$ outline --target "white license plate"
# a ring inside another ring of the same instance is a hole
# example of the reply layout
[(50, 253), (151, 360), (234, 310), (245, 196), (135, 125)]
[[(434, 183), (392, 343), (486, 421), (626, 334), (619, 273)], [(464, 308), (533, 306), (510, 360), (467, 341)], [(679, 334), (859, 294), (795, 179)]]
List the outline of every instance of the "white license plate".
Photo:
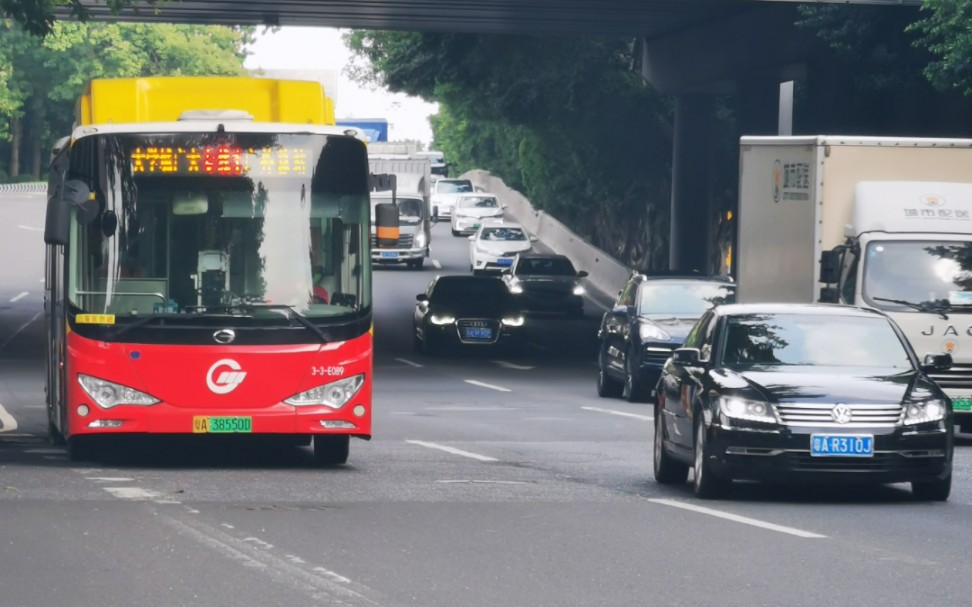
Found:
[(811, 456), (816, 457), (874, 457), (874, 435), (852, 435), (842, 434), (838, 435), (826, 434), (812, 434), (811, 439)]

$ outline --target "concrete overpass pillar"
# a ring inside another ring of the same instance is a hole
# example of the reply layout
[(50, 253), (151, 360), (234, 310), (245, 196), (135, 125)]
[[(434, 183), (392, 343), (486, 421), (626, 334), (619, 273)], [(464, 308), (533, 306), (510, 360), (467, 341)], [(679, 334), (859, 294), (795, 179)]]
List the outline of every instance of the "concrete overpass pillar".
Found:
[(715, 117), (715, 98), (707, 95), (680, 95), (675, 99), (671, 212), (669, 262), (669, 268), (682, 274), (695, 270), (708, 274), (708, 262), (711, 243), (709, 228), (712, 222), (710, 181), (712, 140)]

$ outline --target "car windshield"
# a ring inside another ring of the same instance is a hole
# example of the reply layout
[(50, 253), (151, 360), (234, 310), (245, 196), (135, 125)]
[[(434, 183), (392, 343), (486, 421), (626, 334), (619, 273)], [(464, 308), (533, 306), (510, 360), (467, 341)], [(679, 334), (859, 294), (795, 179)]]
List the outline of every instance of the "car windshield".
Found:
[(470, 181), (466, 180), (462, 181), (452, 181), (440, 180), (436, 182), (436, 193), (460, 193), (471, 192), (473, 191), (473, 187)]
[(486, 227), (482, 229), (481, 239), (485, 241), (523, 241), (527, 239), (526, 235), (522, 228), (514, 227)]
[(509, 296), (508, 290), (500, 280), (492, 278), (464, 277), (444, 277), (437, 281), (430, 296), (431, 302), (435, 304), (450, 305), (461, 304), (465, 302), (486, 301), (494, 301), (499, 305), (505, 304)]
[(682, 318), (698, 318), (708, 309), (718, 305), (734, 302), (735, 287), (732, 285), (700, 282), (696, 283), (660, 283), (654, 284), (649, 282), (643, 285), (639, 293), (638, 310), (639, 315), (653, 315), (672, 316)]
[(839, 316), (828, 314), (795, 314), (754, 314), (729, 317), (726, 322), (721, 360), (723, 366), (738, 368), (781, 365), (890, 368), (909, 370), (914, 367), (907, 350), (887, 319), (879, 317)]
[(876, 308), (890, 310), (905, 310), (905, 305), (891, 303), (877, 298), (901, 300), (918, 304), (944, 300), (953, 306), (972, 305), (972, 242), (878, 241), (869, 243), (866, 249), (864, 268), (863, 293), (868, 304)]
[(526, 258), (520, 260), (516, 268), (516, 273), (522, 275), (557, 276), (576, 276), (576, 270), (568, 259), (564, 258)]
[[(399, 219), (401, 224), (408, 225), (416, 225), (421, 223), (423, 215), (422, 211), (423, 205), (421, 199), (398, 197), (397, 202), (399, 210)], [(391, 198), (372, 198), (371, 203), (371, 223), (375, 224), (375, 208), (378, 203), (391, 203)]]
[(459, 199), (457, 206), (461, 208), (498, 208), (499, 205), (495, 197), (478, 197), (466, 196)]

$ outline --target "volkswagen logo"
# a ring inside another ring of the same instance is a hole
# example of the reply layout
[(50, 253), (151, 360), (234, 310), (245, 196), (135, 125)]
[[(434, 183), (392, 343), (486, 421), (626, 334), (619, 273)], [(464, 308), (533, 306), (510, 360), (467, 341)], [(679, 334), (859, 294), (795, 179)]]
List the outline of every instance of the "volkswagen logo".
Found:
[(853, 414), (851, 407), (842, 403), (838, 403), (831, 411), (831, 416), (833, 417), (834, 421), (840, 424), (844, 424), (851, 421)]
[(213, 337), (216, 342), (222, 344), (228, 344), (234, 341), (236, 336), (235, 332), (231, 329), (221, 329), (213, 334)]

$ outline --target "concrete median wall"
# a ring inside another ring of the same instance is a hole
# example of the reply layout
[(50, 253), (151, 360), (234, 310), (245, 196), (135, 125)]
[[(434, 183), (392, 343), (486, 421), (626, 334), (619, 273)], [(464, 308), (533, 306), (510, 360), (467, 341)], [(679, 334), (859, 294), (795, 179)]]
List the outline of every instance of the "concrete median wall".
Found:
[(474, 170), (461, 176), (470, 180), (474, 185), (496, 195), (501, 204), (506, 205), (505, 215), (521, 223), (527, 230), (556, 253), (566, 255), (578, 270), (586, 270), (589, 274), (586, 285), (599, 291), (603, 300), (615, 300), (618, 292), (625, 284), (632, 270), (614, 259), (609, 255), (585, 241), (553, 217), (541, 210), (534, 209), (529, 200), (520, 193), (510, 188), (499, 178), (486, 171)]

